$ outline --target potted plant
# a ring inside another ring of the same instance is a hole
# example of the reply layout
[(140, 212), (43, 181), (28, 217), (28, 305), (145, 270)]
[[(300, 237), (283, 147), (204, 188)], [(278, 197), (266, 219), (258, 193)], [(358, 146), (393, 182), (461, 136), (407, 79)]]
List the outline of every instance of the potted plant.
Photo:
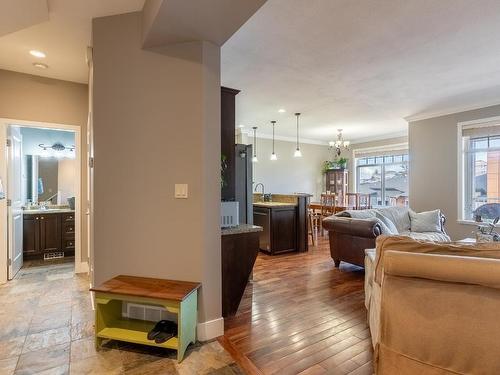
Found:
[(339, 169), (345, 169), (347, 165), (348, 159), (343, 157), (340, 158), (336, 160), (336, 164), (337, 164)]
[(330, 170), (335, 169), (345, 169), (347, 165), (348, 159), (346, 158), (342, 157), (331, 161), (324, 161), (323, 164), (322, 169), (322, 173), (325, 174)]

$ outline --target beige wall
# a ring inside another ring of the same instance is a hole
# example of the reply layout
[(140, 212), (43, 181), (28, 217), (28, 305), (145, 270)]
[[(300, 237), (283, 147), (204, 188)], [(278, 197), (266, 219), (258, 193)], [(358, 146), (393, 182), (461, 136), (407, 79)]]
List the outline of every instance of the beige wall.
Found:
[(82, 241), (82, 261), (87, 261), (87, 230), (85, 208), (87, 166), (86, 157), (86, 130), (88, 110), (88, 90), (87, 85), (52, 79), (35, 76), (3, 70), (0, 70), (0, 118), (55, 123), (79, 126), (81, 130), (82, 179), (81, 178), (82, 193), (81, 235)]
[[(118, 274), (124, 274), (171, 279), (198, 281), (203, 284), (199, 303), (199, 322), (207, 322), (221, 317), (220, 210), (219, 164), (220, 160), (220, 49), (208, 43), (195, 42), (149, 51), (141, 49), (140, 12), (122, 15), (93, 19), (94, 72), (93, 89), (94, 114), (93, 120), (95, 160), (94, 179), (94, 277), (96, 285)], [(177, 182), (189, 184), (189, 199), (174, 199), (174, 186)]]
[[(312, 201), (319, 201), (321, 192), (325, 191), (325, 179), (322, 173), (322, 165), (325, 160), (329, 160), (332, 156), (332, 152), (328, 150), (328, 146), (308, 144), (301, 144), (300, 147), (303, 156), (300, 159), (293, 156), (296, 146), (294, 142), (282, 141), (275, 141), (275, 151), (278, 157), (277, 161), (271, 161), (270, 156), (272, 152), (272, 140), (269, 139), (257, 138), (257, 149), (258, 163), (253, 163), (253, 177), (255, 183), (264, 183), (266, 192), (287, 194), (298, 192), (309, 193), (314, 195)], [(253, 142), (253, 138), (249, 137), (247, 141)]]
[(500, 115), (500, 106), (490, 107), (417, 121), (410, 122), (409, 127), (410, 162), (410, 206), (417, 211), (421, 211), (439, 208), (443, 211), (447, 218), (446, 228), (453, 240), (471, 236), (476, 226), (458, 223), (458, 160), (457, 123), (461, 122), (481, 119)]

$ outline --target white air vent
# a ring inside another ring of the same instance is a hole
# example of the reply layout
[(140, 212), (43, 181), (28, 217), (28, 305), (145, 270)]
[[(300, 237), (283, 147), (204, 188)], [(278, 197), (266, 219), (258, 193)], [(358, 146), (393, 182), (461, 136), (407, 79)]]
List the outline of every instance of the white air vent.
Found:
[(44, 260), (58, 259), (63, 258), (64, 258), (64, 252), (54, 252), (52, 253), (44, 253)]
[(145, 305), (133, 303), (123, 303), (122, 312), (123, 317), (134, 319), (156, 322), (160, 320), (168, 320), (172, 321), (177, 322), (177, 315), (169, 312), (163, 307), (154, 305)]
[(221, 228), (235, 227), (239, 225), (239, 202), (221, 202)]

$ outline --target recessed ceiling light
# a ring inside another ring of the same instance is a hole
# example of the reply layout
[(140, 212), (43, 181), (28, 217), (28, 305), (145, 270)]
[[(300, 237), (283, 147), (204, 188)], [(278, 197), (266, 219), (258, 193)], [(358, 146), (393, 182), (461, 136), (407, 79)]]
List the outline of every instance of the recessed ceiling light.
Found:
[(241, 124), (237, 126), (240, 128), (244, 128), (246, 126), (242, 124)]
[(34, 65), (33, 66), (37, 67), (35, 68), (43, 69), (47, 69), (48, 67), (48, 65), (42, 63), (36, 62), (32, 64)]
[(282, 108), (277, 111), (280, 113), (285, 113), (286, 111), (286, 110)]
[(29, 54), (30, 53), (33, 56), (39, 58), (45, 58), (46, 56), (46, 54), (44, 52), (36, 50), (30, 50)]

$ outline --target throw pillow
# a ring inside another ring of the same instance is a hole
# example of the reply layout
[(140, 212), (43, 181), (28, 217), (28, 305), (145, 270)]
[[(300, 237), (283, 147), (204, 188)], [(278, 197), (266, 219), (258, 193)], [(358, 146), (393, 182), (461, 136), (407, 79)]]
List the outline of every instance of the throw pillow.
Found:
[(410, 210), (409, 212), (411, 224), (411, 232), (441, 232), (441, 216), (440, 211), (438, 208), (437, 210), (429, 211), (418, 213)]
[(396, 234), (391, 231), (383, 221), (377, 218), (377, 221), (381, 228), (381, 234), (384, 235), (392, 235)]
[(376, 216), (387, 228), (389, 232), (389, 233), (386, 234), (391, 234), (395, 235), (399, 234), (399, 232), (397, 228), (393, 222), (390, 219), (378, 212), (376, 212)]
[(405, 232), (410, 230), (410, 224), (409, 207), (388, 206), (386, 207), (379, 207), (374, 210), (378, 212), (393, 222), (397, 229), (399, 233)]

